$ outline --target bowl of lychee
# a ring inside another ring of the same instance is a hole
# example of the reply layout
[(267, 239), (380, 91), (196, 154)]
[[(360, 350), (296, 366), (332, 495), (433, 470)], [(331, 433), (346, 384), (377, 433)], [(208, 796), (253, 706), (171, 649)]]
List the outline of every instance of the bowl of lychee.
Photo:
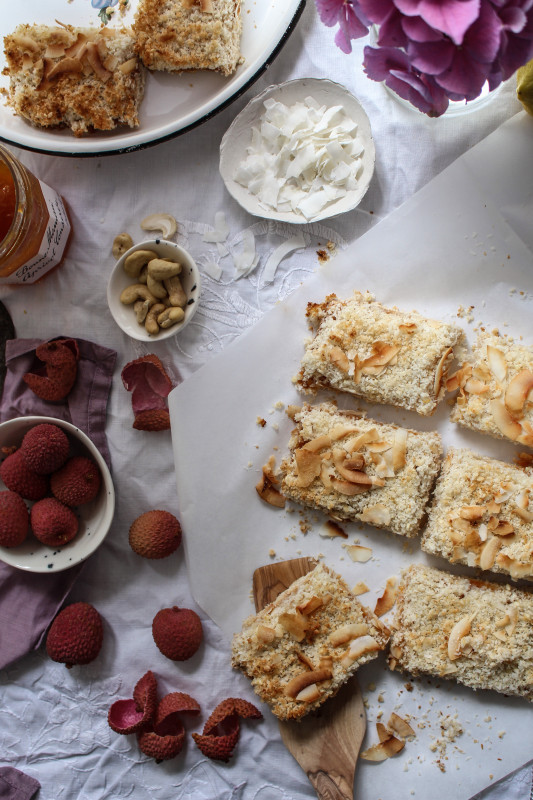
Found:
[(42, 573), (62, 571), (74, 566), (89, 557), (105, 539), (113, 520), (115, 505), (115, 493), (110, 471), (100, 451), (84, 432), (69, 422), (49, 417), (26, 416), (0, 423), (0, 560), (11, 566), (30, 572)]

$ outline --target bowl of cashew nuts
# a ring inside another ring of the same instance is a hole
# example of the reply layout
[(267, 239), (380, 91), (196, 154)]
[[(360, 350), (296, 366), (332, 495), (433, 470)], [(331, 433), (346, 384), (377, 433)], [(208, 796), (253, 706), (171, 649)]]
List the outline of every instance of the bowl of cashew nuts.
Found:
[(173, 242), (160, 238), (140, 242), (130, 247), (118, 259), (111, 273), (107, 288), (107, 298), (110, 311), (117, 324), (130, 337), (142, 341), (166, 339), (180, 332), (190, 321), (197, 310), (201, 289), (201, 281), (199, 271), (191, 255), (181, 247)]

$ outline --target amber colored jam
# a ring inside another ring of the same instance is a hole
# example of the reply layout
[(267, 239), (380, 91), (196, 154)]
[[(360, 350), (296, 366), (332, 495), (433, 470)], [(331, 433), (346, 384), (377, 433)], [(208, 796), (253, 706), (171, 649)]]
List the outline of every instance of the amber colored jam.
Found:
[(0, 160), (0, 242), (4, 239), (12, 223), (14, 217), (16, 205), (16, 200), (15, 187), (12, 175), (8, 167), (4, 162)]

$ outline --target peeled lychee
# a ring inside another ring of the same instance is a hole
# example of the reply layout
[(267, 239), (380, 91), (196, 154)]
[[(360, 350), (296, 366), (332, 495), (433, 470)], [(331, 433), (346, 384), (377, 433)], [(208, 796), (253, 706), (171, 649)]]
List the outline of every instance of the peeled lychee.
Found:
[(53, 547), (61, 546), (72, 540), (78, 532), (79, 521), (72, 509), (60, 502), (55, 498), (45, 498), (36, 502), (31, 508), (30, 517), (31, 528), (36, 538), (44, 544)]
[(154, 640), (161, 653), (171, 660), (182, 661), (189, 659), (194, 655), (200, 646), (203, 636), (202, 625), (199, 617), (193, 610), (175, 607), (160, 610), (153, 619), (152, 632)]
[(181, 542), (181, 526), (176, 517), (167, 511), (159, 510), (154, 510), (143, 513), (132, 523), (129, 533), (129, 542), (132, 549), (141, 556), (151, 559), (163, 558), (174, 552), (179, 546)]
[(100, 470), (93, 460), (84, 456), (76, 456), (69, 459), (63, 467), (50, 476), (50, 487), (54, 496), (64, 504), (72, 507), (88, 503), (95, 499), (98, 493), (101, 482)]
[(25, 503), (21, 496), (11, 491), (7, 490), (5, 491), (0, 491), (0, 545), (6, 547), (14, 547), (19, 545), (25, 540), (28, 533), (29, 525), (29, 513)]
[(48, 423), (43, 423), (33, 427), (25, 434), (20, 448), (26, 462), (33, 471), (41, 475), (48, 475), (63, 466), (67, 459), (69, 451), (69, 440), (64, 431), (56, 425)]
[(49, 630), (46, 642), (46, 647), (49, 657), (53, 660), (65, 664), (69, 668), (75, 665), (81, 665), (89, 663), (95, 659), (99, 653), (103, 642), (103, 624), (99, 613), (93, 606), (85, 602), (77, 602), (66, 607), (56, 616)]
[(24, 498), (33, 501), (42, 499), (46, 494), (48, 490), (48, 481), (47, 477), (38, 474), (28, 466), (20, 449), (18, 449), (7, 456), (0, 466), (0, 476), (7, 488)]

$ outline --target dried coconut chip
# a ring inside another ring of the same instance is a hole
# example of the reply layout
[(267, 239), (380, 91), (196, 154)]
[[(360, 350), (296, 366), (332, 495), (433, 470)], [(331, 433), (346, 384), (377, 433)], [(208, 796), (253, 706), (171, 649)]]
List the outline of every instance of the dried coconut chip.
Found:
[(376, 762), (381, 762), (397, 754), (404, 748), (405, 744), (404, 742), (391, 735), (386, 739), (361, 752), (360, 757), (364, 760)]
[(239, 253), (233, 254), (233, 258), (235, 267), (235, 278), (238, 279), (246, 276), (258, 265), (259, 257), (256, 253), (255, 246), (255, 238), (252, 230), (248, 228), (243, 231), (242, 238), (242, 248)]
[(378, 617), (383, 615), (392, 609), (396, 601), (397, 591), (397, 580), (395, 577), (387, 578), (385, 589), (382, 595), (377, 600), (374, 612)]
[(264, 285), (273, 281), (276, 273), (277, 268), (282, 260), (293, 251), (305, 248), (305, 241), (302, 235), (297, 235), (280, 244), (270, 255), (267, 260), (263, 273), (262, 280)]
[(223, 211), (219, 211), (215, 213), (215, 224), (212, 232), (206, 232), (202, 237), (203, 241), (209, 243), (222, 243), (226, 241), (229, 233), (229, 228), (227, 224), (225, 215)]

